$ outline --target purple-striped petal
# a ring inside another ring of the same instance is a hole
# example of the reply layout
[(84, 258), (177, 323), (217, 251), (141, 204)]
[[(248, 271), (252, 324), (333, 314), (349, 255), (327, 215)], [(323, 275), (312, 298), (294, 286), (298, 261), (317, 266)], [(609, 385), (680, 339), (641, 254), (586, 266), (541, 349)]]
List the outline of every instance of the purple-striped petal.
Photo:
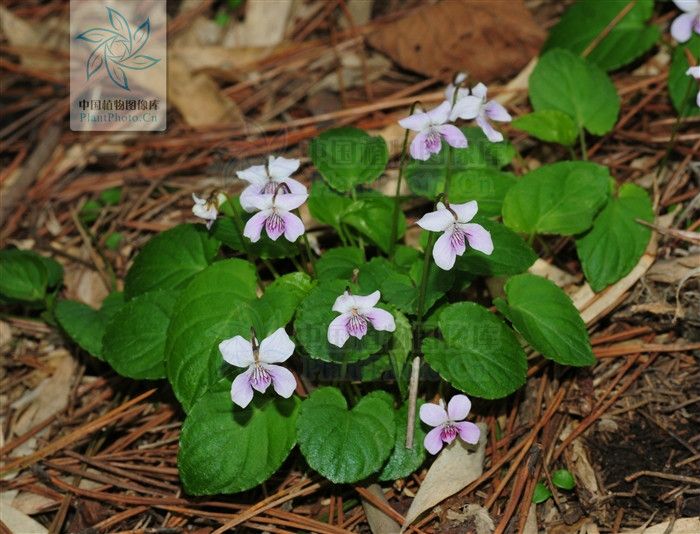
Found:
[(351, 315), (344, 313), (334, 319), (329, 325), (327, 333), (327, 339), (329, 343), (338, 347), (343, 347), (350, 336), (346, 324)]
[(410, 153), (413, 158), (418, 160), (425, 161), (429, 159), (431, 154), (427, 147), (428, 135), (426, 131), (420, 131), (415, 137), (411, 143), (410, 148)]
[(274, 211), (268, 215), (265, 221), (265, 229), (268, 237), (274, 241), (284, 234), (285, 230), (285, 221), (283, 217), (280, 213)]

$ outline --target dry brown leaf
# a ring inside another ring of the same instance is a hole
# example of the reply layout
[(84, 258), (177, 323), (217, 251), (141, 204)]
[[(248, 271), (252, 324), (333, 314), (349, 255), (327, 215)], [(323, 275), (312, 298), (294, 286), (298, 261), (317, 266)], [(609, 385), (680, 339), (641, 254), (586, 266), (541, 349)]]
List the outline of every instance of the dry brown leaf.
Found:
[(483, 472), (483, 466), (487, 433), (486, 424), (478, 423), (481, 433), (479, 442), (476, 447), (470, 446), (458, 439), (454, 440), (451, 444), (444, 448), (430, 468), (406, 514), (403, 529), (405, 529), (422, 514), (456, 493), (478, 478)]
[[(401, 529), (400, 525), (393, 519), (387, 515), (381, 510), (368, 501), (362, 499), (362, 505), (371, 530), (373, 534), (398, 534)], [(371, 484), (366, 489), (373, 494), (379, 499), (389, 504), (384, 495), (382, 488), (377, 484)]]
[(225, 36), (223, 40), (223, 45), (230, 48), (250, 46), (255, 47), (267, 47), (277, 45), (283, 40), (285, 31), (291, 12), (292, 0), (247, 0), (246, 5), (245, 20), (241, 23), (234, 25)]
[(368, 38), (369, 44), (386, 54), (402, 66), (426, 76), (439, 76), (460, 71), (468, 72), (471, 80), (488, 81), (518, 73), (538, 52), (546, 33), (535, 21), (521, 0), (483, 2), (478, 0), (450, 0), (422, 7), (404, 18), (383, 27)]
[(46, 528), (30, 517), (11, 506), (9, 502), (4, 498), (0, 498), (0, 517), (3, 523), (10, 532), (20, 534), (43, 534), (49, 532)]

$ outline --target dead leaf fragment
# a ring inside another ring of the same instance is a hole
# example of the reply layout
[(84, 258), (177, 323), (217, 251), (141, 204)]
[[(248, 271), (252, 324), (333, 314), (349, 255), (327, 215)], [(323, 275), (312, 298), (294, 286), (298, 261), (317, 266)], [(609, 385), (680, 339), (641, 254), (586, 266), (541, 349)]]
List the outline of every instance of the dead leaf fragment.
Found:
[(401, 19), (385, 26), (368, 38), (369, 44), (389, 56), (403, 67), (427, 76), (439, 76), (458, 71), (469, 72), (470, 80), (487, 82), (496, 78), (517, 74), (537, 54), (544, 38), (544, 31), (535, 22), (522, 0), (487, 2), (476, 0), (452, 0), (424, 6)]
[(468, 445), (459, 439), (455, 440), (443, 450), (430, 468), (405, 517), (405, 521), (402, 528), (405, 529), (422, 514), (441, 502), (459, 491), (483, 474), (483, 466), (487, 433), (486, 424), (478, 423), (481, 433), (479, 441), (476, 447)]
[[(396, 521), (387, 515), (381, 510), (368, 501), (362, 498), (362, 503), (368, 523), (373, 534), (399, 534), (401, 527)], [(388, 503), (381, 487), (377, 484), (372, 484), (366, 488), (379, 499)]]

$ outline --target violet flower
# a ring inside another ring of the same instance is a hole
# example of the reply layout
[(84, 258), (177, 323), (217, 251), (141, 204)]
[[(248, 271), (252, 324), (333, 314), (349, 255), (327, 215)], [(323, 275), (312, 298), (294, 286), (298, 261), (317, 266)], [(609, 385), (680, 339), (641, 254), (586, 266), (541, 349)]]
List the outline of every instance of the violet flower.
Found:
[(487, 87), (483, 84), (479, 82), (472, 90), (470, 95), (459, 98), (452, 109), (450, 115), (450, 119), (455, 120), (459, 118), (471, 120), (475, 118), (477, 124), (491, 142), (499, 142), (503, 140), (503, 135), (492, 127), (489, 121), (510, 122), (512, 118), (505, 108), (499, 103), (494, 100), (487, 100)]
[(331, 310), (341, 314), (329, 324), (327, 335), (328, 342), (341, 348), (351, 336), (361, 340), (366, 334), (368, 329), (368, 322), (376, 330), (393, 332), (396, 328), (394, 317), (388, 311), (375, 307), (381, 297), (380, 291), (376, 291), (366, 296), (352, 295), (347, 291), (337, 298)]
[(457, 256), (461, 256), (465, 252), (467, 243), (474, 249), (488, 255), (492, 253), (494, 248), (490, 232), (479, 224), (469, 223), (477, 213), (478, 207), (476, 200), (461, 204), (452, 204), (446, 205), (440, 201), (437, 205), (437, 210), (424, 215), (417, 223), (422, 228), (429, 231), (444, 233), (437, 239), (433, 248), (433, 257), (437, 266), (444, 270), (449, 270), (454, 266)]
[(679, 43), (683, 43), (687, 41), (691, 38), (693, 31), (700, 35), (700, 0), (673, 0), (677, 7), (683, 11), (684, 13), (675, 18), (670, 29), (672, 37)]
[[(692, 67), (690, 67), (686, 72), (686, 74), (691, 76), (697, 80), (700, 80), (700, 65)], [(700, 92), (699, 90), (696, 96), (696, 104), (699, 108), (700, 106)]]
[(252, 341), (248, 341), (241, 336), (237, 336), (223, 341), (219, 345), (219, 349), (225, 361), (234, 366), (247, 369), (235, 378), (232, 384), (231, 393), (232, 401), (243, 409), (251, 402), (255, 390), (263, 394), (271, 384), (277, 394), (288, 399), (296, 389), (296, 380), (293, 374), (286, 368), (275, 364), (284, 362), (293, 354), (295, 346), (283, 328), (280, 328), (258, 344), (253, 334)]
[(263, 227), (270, 239), (276, 240), (282, 235), (291, 242), (295, 241), (304, 233), (305, 229), (301, 219), (290, 211), (300, 207), (306, 200), (309, 194), (281, 194), (277, 192), (272, 194), (251, 195), (248, 199), (252, 208), (260, 211), (251, 217), (247, 222), (244, 229), (243, 235), (255, 243), (260, 239)]
[(471, 403), (467, 396), (459, 394), (453, 397), (449, 402), (446, 411), (442, 399), (439, 404), (429, 403), (421, 405), (419, 414), (421, 421), (434, 428), (427, 434), (424, 440), (424, 446), (429, 453), (436, 454), (442, 449), (443, 443), (449, 444), (458, 436), (468, 444), (477, 444), (480, 436), (480, 429), (473, 423), (464, 421), (471, 408)]
[(419, 112), (400, 120), (399, 124), (404, 128), (418, 132), (410, 146), (410, 153), (413, 158), (424, 161), (429, 159), (432, 154), (440, 153), (443, 138), (451, 146), (457, 148), (466, 148), (468, 144), (465, 136), (455, 125), (447, 124), (449, 117), (451, 106), (450, 102), (446, 101), (428, 112)]
[(226, 196), (222, 193), (218, 193), (207, 199), (202, 198), (193, 193), (192, 197), (194, 204), (192, 208), (192, 212), (195, 216), (205, 220), (207, 229), (210, 229), (213, 224), (216, 220), (219, 212), (219, 208), (226, 200)]
[(289, 159), (282, 157), (269, 156), (267, 165), (255, 165), (236, 173), (239, 178), (250, 183), (243, 191), (240, 196), (241, 207), (248, 212), (252, 212), (256, 209), (251, 202), (250, 197), (265, 194), (273, 194), (277, 192), (281, 194), (307, 194), (307, 188), (290, 176), (299, 168), (300, 162), (296, 159)]

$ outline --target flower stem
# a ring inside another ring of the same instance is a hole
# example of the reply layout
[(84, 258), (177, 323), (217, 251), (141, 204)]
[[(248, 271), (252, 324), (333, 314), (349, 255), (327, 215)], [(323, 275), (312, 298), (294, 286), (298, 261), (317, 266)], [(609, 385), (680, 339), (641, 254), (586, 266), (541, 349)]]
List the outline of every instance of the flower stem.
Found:
[(588, 158), (587, 153), (587, 148), (585, 138), (585, 134), (583, 128), (579, 128), (579, 141), (581, 152), (581, 159), (586, 162)]
[[(223, 210), (227, 215), (232, 216), (233, 222), (242, 246), (244, 252), (249, 262), (255, 265), (255, 259), (250, 250), (247, 244), (246, 239), (243, 234), (243, 224), (241, 215), (237, 207), (236, 201), (227, 195), (226, 196), (227, 201), (223, 205)], [(273, 275), (276, 279), (279, 276), (274, 268), (268, 260), (260, 259), (263, 263)], [(262, 292), (264, 290), (264, 286), (257, 269), (255, 269), (258, 286)], [(226, 208), (230, 206), (230, 210)]]
[(311, 249), (307, 234), (304, 231), (303, 239), (310, 266), (310, 273), (313, 277), (316, 271), (315, 262), (315, 258)]

